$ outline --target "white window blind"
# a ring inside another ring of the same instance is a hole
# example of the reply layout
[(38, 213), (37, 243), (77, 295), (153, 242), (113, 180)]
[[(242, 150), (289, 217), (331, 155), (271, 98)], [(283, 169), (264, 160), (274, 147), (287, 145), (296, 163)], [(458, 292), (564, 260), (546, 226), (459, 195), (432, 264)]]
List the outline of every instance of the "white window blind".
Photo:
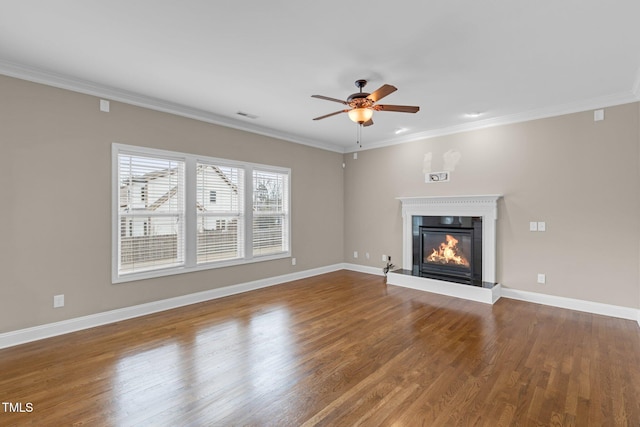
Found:
[(243, 258), (244, 254), (244, 217), (243, 213), (244, 191), (244, 170), (240, 168), (221, 165), (198, 162), (196, 168), (196, 176), (197, 246), (197, 264)]
[(289, 174), (255, 169), (253, 173), (253, 222), (252, 226), (253, 246), (253, 256), (260, 256), (280, 253), (289, 251)]
[(118, 157), (117, 177), (118, 187), (118, 223), (119, 227), (118, 240), (118, 274), (123, 275), (152, 270), (179, 266), (184, 264), (185, 229), (184, 225), (185, 211), (184, 187), (185, 169), (185, 162), (181, 160), (119, 152)]

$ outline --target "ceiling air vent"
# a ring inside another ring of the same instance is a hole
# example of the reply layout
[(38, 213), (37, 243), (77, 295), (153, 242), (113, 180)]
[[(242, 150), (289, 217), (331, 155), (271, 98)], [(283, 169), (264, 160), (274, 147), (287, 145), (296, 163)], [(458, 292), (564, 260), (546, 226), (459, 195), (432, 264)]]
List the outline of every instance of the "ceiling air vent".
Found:
[(240, 111), (239, 111), (235, 114), (248, 118), (253, 119), (257, 119), (258, 117), (258, 116), (248, 113)]

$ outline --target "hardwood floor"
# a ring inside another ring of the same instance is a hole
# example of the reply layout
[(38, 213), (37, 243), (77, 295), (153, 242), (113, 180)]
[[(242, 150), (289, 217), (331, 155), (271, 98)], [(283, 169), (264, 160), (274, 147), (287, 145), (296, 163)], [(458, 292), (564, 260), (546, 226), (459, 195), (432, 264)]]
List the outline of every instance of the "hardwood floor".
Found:
[(636, 322), (503, 299), (492, 306), (384, 284), (381, 277), (346, 271), (341, 271), (19, 346), (0, 351), (0, 400), (11, 404), (32, 405), (32, 412), (11, 412), (0, 406), (0, 425), (181, 426), (455, 426), (640, 426), (640, 329)]

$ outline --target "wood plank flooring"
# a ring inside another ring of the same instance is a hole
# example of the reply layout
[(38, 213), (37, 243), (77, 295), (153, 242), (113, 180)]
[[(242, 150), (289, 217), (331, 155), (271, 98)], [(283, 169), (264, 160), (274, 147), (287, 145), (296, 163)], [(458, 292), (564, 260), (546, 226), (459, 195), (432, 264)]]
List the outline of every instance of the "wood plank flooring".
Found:
[(61, 336), (0, 351), (0, 401), (33, 405), (31, 412), (12, 412), (0, 405), (0, 425), (64, 426), (69, 425), (110, 426), (573, 426), (640, 426), (640, 329), (636, 322), (503, 299), (492, 306), (384, 284), (383, 278), (344, 270), (303, 280)]

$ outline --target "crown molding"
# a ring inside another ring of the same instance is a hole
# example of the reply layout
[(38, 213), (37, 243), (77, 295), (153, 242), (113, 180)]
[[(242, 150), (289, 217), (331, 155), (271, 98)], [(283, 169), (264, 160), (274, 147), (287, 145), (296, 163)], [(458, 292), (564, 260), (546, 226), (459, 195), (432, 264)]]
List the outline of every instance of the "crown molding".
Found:
[(345, 153), (379, 148), (438, 137), (477, 130), (503, 125), (511, 124), (558, 116), (636, 102), (640, 101), (640, 71), (632, 92), (623, 92), (582, 101), (544, 108), (462, 124), (416, 133), (410, 134), (380, 142), (370, 144), (360, 149), (346, 149)]
[(520, 113), (455, 125), (407, 135), (369, 144), (361, 148), (349, 148), (320, 141), (245, 122), (198, 109), (129, 91), (124, 90), (82, 79), (8, 61), (0, 60), (0, 74), (20, 79), (128, 104), (149, 109), (265, 136), (338, 153), (348, 153), (379, 148), (492, 127), (563, 115), (640, 101), (640, 67), (638, 71), (634, 84), (630, 92), (623, 92), (578, 102), (543, 108)]
[(0, 59), (0, 74), (20, 79), (97, 97), (180, 116), (204, 122), (231, 128), (282, 140), (340, 153), (345, 152), (343, 147), (305, 138), (292, 134), (245, 122), (198, 109), (129, 91), (120, 89), (78, 78), (53, 72), (6, 61)]

